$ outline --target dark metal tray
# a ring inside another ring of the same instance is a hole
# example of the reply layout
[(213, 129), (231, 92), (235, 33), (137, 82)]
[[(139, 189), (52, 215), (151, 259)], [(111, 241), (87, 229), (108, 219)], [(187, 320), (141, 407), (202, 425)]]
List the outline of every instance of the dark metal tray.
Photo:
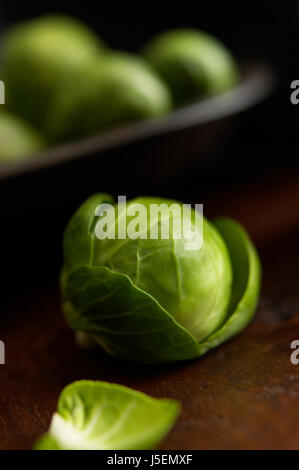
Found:
[[(165, 117), (131, 125), (118, 128), (87, 139), (60, 146), (43, 152), (33, 156), (27, 160), (16, 164), (9, 164), (0, 166), (0, 180), (41, 170), (76, 160), (82, 160), (91, 157), (98, 159), (107, 151), (116, 150), (135, 143), (141, 144), (150, 139), (158, 139), (163, 137), (164, 148), (169, 143), (169, 148), (173, 147), (174, 136), (178, 135), (180, 139), (184, 138), (184, 142), (187, 147), (190, 143), (190, 131), (196, 129), (196, 134), (192, 133), (192, 146), (198, 149), (197, 159), (201, 159), (201, 150), (205, 150), (219, 139), (218, 132), (209, 132), (208, 136), (203, 136), (207, 125), (228, 120), (232, 116), (251, 108), (265, 98), (272, 90), (274, 82), (273, 72), (265, 65), (259, 64), (244, 68), (243, 79), (239, 86), (226, 93), (191, 104), (175, 111)], [(166, 161), (171, 167), (173, 163), (168, 155)], [(184, 163), (186, 163), (186, 151), (184, 153)]]

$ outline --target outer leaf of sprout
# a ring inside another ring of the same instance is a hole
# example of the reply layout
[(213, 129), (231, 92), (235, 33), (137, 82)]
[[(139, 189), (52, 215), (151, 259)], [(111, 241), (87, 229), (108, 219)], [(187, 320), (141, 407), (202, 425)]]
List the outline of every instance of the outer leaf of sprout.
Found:
[(48, 433), (36, 444), (35, 448), (41, 450), (46, 449), (87, 450), (152, 449), (162, 440), (172, 427), (178, 416), (180, 409), (178, 402), (167, 399), (156, 399), (142, 393), (120, 385), (103, 382), (83, 380), (70, 384), (63, 390), (59, 399), (57, 411), (53, 416)]

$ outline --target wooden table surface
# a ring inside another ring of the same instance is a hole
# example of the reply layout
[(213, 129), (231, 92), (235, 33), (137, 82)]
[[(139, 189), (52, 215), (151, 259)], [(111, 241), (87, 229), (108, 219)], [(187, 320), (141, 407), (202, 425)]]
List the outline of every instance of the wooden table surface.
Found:
[(124, 384), (158, 397), (172, 397), (182, 402), (182, 413), (176, 425), (160, 447), (166, 449), (299, 449), (299, 366), (292, 365), (290, 343), (299, 336), (299, 174), (294, 172), (265, 179), (257, 184), (248, 184), (211, 197), (206, 202), (204, 209), (209, 215), (231, 215), (243, 222), (258, 246), (263, 264), (263, 288), (257, 315), (254, 321), (243, 333), (199, 360), (157, 368), (140, 366), (122, 362), (108, 356), (100, 350), (94, 353), (79, 350), (74, 343), (73, 335), (66, 325), (61, 313), (58, 287), (50, 284), (40, 289), (34, 289), (11, 300), (1, 313), (3, 324), (0, 336), (6, 347), (6, 364), (0, 367), (0, 449), (29, 449), (37, 437), (47, 429), (60, 392), (65, 385), (77, 379), (97, 379)]

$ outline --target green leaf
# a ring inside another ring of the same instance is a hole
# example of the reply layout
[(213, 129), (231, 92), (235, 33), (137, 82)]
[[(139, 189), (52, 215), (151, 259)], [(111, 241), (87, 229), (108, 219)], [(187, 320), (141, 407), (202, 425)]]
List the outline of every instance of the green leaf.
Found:
[(261, 279), (261, 267), (258, 255), (246, 232), (241, 225), (228, 218), (221, 218), (214, 221), (214, 224), (224, 239), (230, 255), (233, 271), (233, 286), (230, 304), (228, 311), (227, 319), (221, 328), (205, 340), (199, 344), (199, 356), (203, 354), (227, 340), (244, 329), (251, 320), (255, 312), (259, 295)]
[(154, 298), (135, 286), (127, 275), (115, 272), (105, 267), (85, 266), (72, 271), (66, 281), (65, 298), (63, 309), (66, 317), (72, 328), (78, 331), (90, 332), (95, 340), (110, 353), (126, 359), (146, 363), (163, 363), (194, 358), (198, 356), (198, 343), (189, 332), (177, 323), (160, 305)]
[(42, 437), (38, 439), (34, 446), (34, 450), (61, 450), (60, 446), (59, 445), (55, 439), (48, 433), (47, 433), (42, 436)]
[(64, 236), (63, 245), (65, 260), (67, 260), (65, 268), (72, 269), (77, 266), (90, 264), (93, 256), (93, 249), (95, 237), (94, 229), (97, 221), (97, 218), (95, 214), (96, 208), (103, 203), (113, 204), (114, 201), (111, 195), (100, 193), (92, 196), (85, 201), (79, 208), (71, 219), (66, 229)]
[(49, 431), (36, 445), (35, 449), (52, 449), (75, 450), (134, 450), (153, 449), (166, 435), (174, 424), (178, 416), (180, 409), (178, 402), (167, 399), (156, 399), (142, 393), (120, 385), (85, 380), (72, 383), (63, 390), (59, 398), (57, 412), (53, 415)]

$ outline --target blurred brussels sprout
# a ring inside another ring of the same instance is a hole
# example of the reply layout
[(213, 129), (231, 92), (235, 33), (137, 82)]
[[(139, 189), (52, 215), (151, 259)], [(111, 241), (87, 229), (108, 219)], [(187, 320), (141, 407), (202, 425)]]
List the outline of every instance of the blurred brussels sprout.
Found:
[(0, 163), (26, 159), (31, 154), (39, 151), (44, 148), (45, 144), (41, 136), (28, 124), (21, 119), (13, 115), (6, 112), (0, 112)]
[(4, 35), (2, 46), (2, 76), (6, 86), (6, 103), (11, 110), (24, 117), (39, 127), (42, 123), (45, 111), (52, 96), (61, 78), (66, 75), (70, 75), (86, 66), (89, 61), (97, 57), (101, 51), (101, 41), (84, 25), (70, 17), (58, 16), (45, 16), (15, 26)]
[(144, 60), (133, 55), (126, 53), (117, 52), (109, 54), (103, 59), (96, 61), (88, 66), (82, 73), (77, 75), (75, 80), (71, 79), (61, 83), (60, 91), (52, 102), (46, 125), (46, 134), (54, 140), (76, 138), (93, 134), (105, 129), (122, 124), (155, 117), (167, 113), (171, 108), (171, 98), (168, 88)]
[(59, 398), (57, 411), (53, 415), (49, 431), (39, 439), (35, 446), (35, 450), (140, 450), (153, 449), (167, 434), (174, 424), (180, 412), (180, 406), (178, 402), (168, 399), (157, 399), (124, 386), (97, 381), (83, 380), (72, 383), (64, 388)]
[(148, 61), (151, 63), (171, 88), (176, 104), (181, 104), (206, 95), (212, 95), (220, 93), (230, 89), (235, 86), (239, 79), (239, 70), (232, 56), (225, 46), (215, 38), (204, 32), (189, 29), (191, 30), (175, 30), (164, 33), (154, 39), (148, 43), (143, 52)]
[[(182, 204), (167, 200), (154, 198), (137, 198), (124, 205), (113, 205), (113, 200), (109, 195), (98, 194), (87, 200), (74, 215), (69, 223), (64, 236), (64, 266), (61, 279), (64, 313), (73, 330), (83, 332), (111, 354), (134, 361), (148, 363), (162, 363), (196, 358), (233, 336), (246, 326), (255, 312), (260, 288), (260, 265), (257, 253), (245, 230), (237, 223), (229, 219), (219, 219), (211, 223), (192, 208), (190, 223), (185, 224), (183, 233), (178, 237), (177, 227), (182, 227)], [(97, 233), (99, 213), (109, 207), (111, 217), (107, 232), (113, 236), (98, 237)], [(141, 207), (145, 208), (145, 215), (138, 216), (138, 224), (143, 232), (135, 237), (128, 237), (133, 214)], [(162, 234), (165, 228), (169, 231), (167, 237), (153, 237), (152, 233), (159, 229)], [(190, 241), (194, 236), (203, 242), (190, 249)], [(153, 205), (159, 208), (159, 218), (152, 218), (151, 212)], [(163, 213), (166, 207), (170, 210), (169, 215)]]

